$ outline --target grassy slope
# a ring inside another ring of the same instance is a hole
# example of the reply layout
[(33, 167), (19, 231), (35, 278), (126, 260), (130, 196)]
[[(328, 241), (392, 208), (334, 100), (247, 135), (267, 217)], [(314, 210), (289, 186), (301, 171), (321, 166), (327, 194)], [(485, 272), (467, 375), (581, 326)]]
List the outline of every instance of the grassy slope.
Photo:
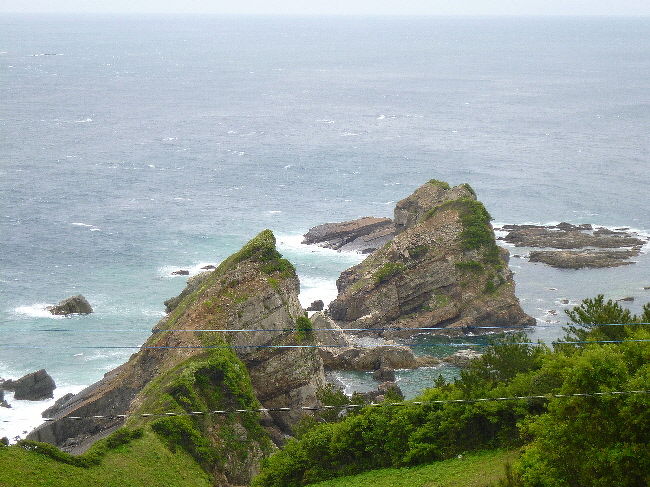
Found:
[(482, 487), (487, 486), (504, 477), (504, 467), (506, 463), (514, 461), (518, 454), (512, 451), (494, 450), (469, 454), (460, 459), (456, 458), (427, 465), (400, 469), (392, 468), (369, 471), (358, 475), (345, 477), (310, 485), (309, 487)]
[(0, 487), (91, 487), (95, 486), (110, 487), (164, 487), (208, 487), (212, 485), (207, 475), (193, 459), (180, 448), (173, 454), (152, 432), (146, 432), (144, 437), (112, 450), (104, 457), (99, 465), (86, 468), (67, 465), (35, 452), (26, 451), (17, 447), (0, 448)]

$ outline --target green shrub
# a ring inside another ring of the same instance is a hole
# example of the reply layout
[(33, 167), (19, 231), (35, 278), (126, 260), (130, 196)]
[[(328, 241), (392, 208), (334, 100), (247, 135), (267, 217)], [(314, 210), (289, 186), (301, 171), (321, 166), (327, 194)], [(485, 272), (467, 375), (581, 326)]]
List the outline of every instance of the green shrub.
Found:
[(428, 183), (435, 186), (440, 187), (446, 190), (450, 189), (450, 185), (447, 182), (434, 179), (430, 179)]
[(389, 262), (384, 264), (374, 273), (373, 278), (375, 283), (378, 284), (384, 282), (392, 277), (401, 273), (404, 271), (405, 267), (402, 263), (398, 263)]
[(418, 259), (423, 256), (427, 253), (429, 249), (429, 245), (417, 245), (419, 246), (415, 246), (408, 249), (409, 254), (412, 259)]
[(469, 261), (464, 261), (455, 263), (455, 267), (462, 272), (466, 271), (473, 272), (482, 272), (484, 269), (483, 265), (479, 262), (471, 260)]
[(296, 338), (298, 342), (302, 342), (306, 340), (313, 340), (313, 325), (311, 321), (308, 317), (304, 316), (300, 316), (296, 318)]

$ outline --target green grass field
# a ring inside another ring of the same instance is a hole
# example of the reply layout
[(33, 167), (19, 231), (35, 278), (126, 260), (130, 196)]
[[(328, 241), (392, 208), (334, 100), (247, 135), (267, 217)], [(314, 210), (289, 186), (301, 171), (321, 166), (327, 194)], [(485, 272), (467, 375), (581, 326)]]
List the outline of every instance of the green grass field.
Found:
[(407, 468), (391, 468), (371, 471), (356, 475), (312, 484), (308, 487), (485, 487), (504, 477), (504, 468), (506, 463), (514, 461), (517, 457), (517, 452), (498, 450), (468, 454), (460, 458), (456, 458), (427, 465)]
[(143, 437), (109, 451), (99, 465), (88, 468), (78, 467), (59, 462), (44, 455), (17, 447), (0, 447), (0, 487), (91, 487), (95, 486), (110, 487), (208, 487), (212, 485), (207, 474), (180, 448), (173, 454), (152, 432), (146, 432)]

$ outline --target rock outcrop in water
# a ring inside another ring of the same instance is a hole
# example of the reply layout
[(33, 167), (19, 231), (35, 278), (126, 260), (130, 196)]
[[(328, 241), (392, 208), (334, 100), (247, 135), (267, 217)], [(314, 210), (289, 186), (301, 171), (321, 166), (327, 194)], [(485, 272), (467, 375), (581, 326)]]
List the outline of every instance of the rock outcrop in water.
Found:
[(395, 236), (395, 224), (388, 218), (363, 217), (355, 220), (338, 223), (325, 223), (312, 228), (304, 236), (303, 244), (316, 244), (322, 247), (343, 251), (354, 251), (362, 253), (369, 253), (382, 246)]
[[(208, 457), (221, 459), (207, 462), (204, 457), (196, 458), (214, 477), (216, 485), (246, 485), (258, 468), (259, 462), (290, 433), (294, 424), (309, 412), (299, 409), (251, 414), (205, 415), (195, 420), (189, 416), (142, 418), (139, 413), (207, 411), (226, 409), (276, 408), (318, 403), (316, 392), (324, 383), (323, 364), (315, 348), (273, 348), (268, 345), (290, 345), (311, 343), (310, 325), (298, 301), (299, 282), (292, 265), (276, 252), (274, 235), (268, 230), (261, 233), (212, 272), (192, 278), (179, 298), (167, 304), (170, 313), (156, 325), (153, 334), (141, 349), (127, 363), (108, 373), (102, 380), (69, 399), (55, 415), (55, 421), (43, 425), (30, 434), (30, 439), (50, 442), (72, 452), (81, 452), (97, 439), (123, 425), (124, 420), (113, 415), (125, 414), (130, 416), (126, 427), (149, 426), (162, 440), (180, 431), (186, 438), (203, 438), (202, 451), (214, 452)], [(205, 329), (252, 329), (268, 331), (249, 333), (190, 332)], [(76, 421), (65, 420), (69, 415), (85, 417)], [(110, 415), (114, 417), (90, 419), (92, 415)]]
[(51, 376), (43, 369), (33, 372), (15, 380), (6, 380), (0, 383), (0, 389), (14, 392), (14, 399), (19, 400), (39, 401), (52, 398), (56, 385)]
[[(524, 313), (514, 293), (514, 281), (507, 265), (508, 251), (497, 247), (489, 215), (468, 184), (452, 187), (445, 183), (433, 180), (417, 189), (412, 195), (399, 202), (395, 209), (395, 223), (397, 234), (393, 240), (371, 254), (361, 263), (343, 272), (337, 282), (339, 295), (329, 306), (330, 316), (343, 328), (403, 328), (444, 327), (447, 331), (482, 325), (512, 326), (533, 325), (536, 321)], [(399, 331), (373, 333), (387, 335), (400, 336)]]
[(631, 258), (639, 255), (642, 248), (648, 241), (628, 229), (611, 230), (603, 227), (594, 227), (590, 224), (574, 225), (564, 222), (557, 225), (504, 225), (502, 229), (508, 233), (502, 240), (519, 247), (545, 248), (549, 250), (532, 251), (529, 255), (530, 262), (540, 262), (559, 268), (567, 268), (572, 269), (614, 267), (632, 264)]
[(48, 307), (47, 309), (51, 314), (56, 315), (85, 314), (89, 314), (93, 312), (93, 310), (90, 304), (84, 296), (80, 295), (76, 295), (65, 299), (57, 304), (58, 305)]

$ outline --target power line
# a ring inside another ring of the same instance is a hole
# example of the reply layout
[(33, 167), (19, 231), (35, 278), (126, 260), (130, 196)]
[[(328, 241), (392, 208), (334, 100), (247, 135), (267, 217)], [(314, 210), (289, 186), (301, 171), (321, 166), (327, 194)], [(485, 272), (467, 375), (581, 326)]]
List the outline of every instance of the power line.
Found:
[[(424, 343), (422, 344), (390, 344), (368, 345), (320, 345), (316, 344), (300, 345), (277, 345), (271, 344), (249, 345), (233, 345), (225, 344), (221, 345), (155, 346), (112, 345), (108, 346), (74, 346), (58, 347), (31, 345), (0, 344), (0, 348), (13, 349), (51, 349), (55, 348), (75, 350), (92, 349), (127, 349), (150, 350), (185, 349), (239, 349), (262, 348), (287, 349), (318, 348), (374, 349), (379, 348), (418, 347), (435, 347), (439, 346), (460, 347), (489, 347), (495, 345), (488, 343)], [(602, 344), (625, 343), (639, 343), (650, 342), (650, 339), (633, 339), (631, 340), (600, 340), (566, 341), (551, 342), (552, 345), (573, 344)], [(546, 343), (532, 342), (515, 342), (502, 344), (505, 345), (544, 346)]]
[[(465, 330), (482, 329), (503, 329), (507, 330), (520, 329), (555, 328), (572, 326), (576, 327), (597, 326), (635, 326), (650, 325), (650, 323), (608, 323), (593, 325), (588, 324), (518, 325), (495, 325), (451, 327), (409, 327), (355, 328), (281, 328), (259, 329), (154, 329), (150, 330), (153, 333), (172, 332), (238, 332), (284, 332), (307, 331), (340, 332), (339, 331), (363, 332), (368, 331), (394, 331), (398, 332), (407, 331)], [(86, 329), (56, 328), (48, 328), (13, 330), (12, 331), (3, 326), (3, 330), (13, 333), (18, 332), (44, 332), (48, 333), (57, 332), (92, 333), (148, 331), (149, 330), (120, 329)]]
[[(536, 395), (467, 399), (451, 399), (427, 401), (409, 401), (386, 403), (354, 404), (342, 405), (321, 405), (267, 408), (237, 409), (179, 412), (147, 413), (129, 414), (78, 416), (63, 416), (59, 418), (43, 418), (42, 422), (51, 422), (65, 419), (70, 420), (97, 419), (126, 419), (132, 417), (140, 417), (144, 418), (153, 417), (194, 416), (222, 415), (236, 413), (251, 413), (274, 412), (337, 410), (350, 409), (357, 409), (365, 407), (405, 407), (415, 405), (433, 405), (459, 403), (472, 403), (535, 399), (548, 400), (556, 398), (616, 396), (635, 394), (650, 394), (650, 390), (632, 390), (630, 391), (615, 391), (584, 393), (558, 394), (542, 394)], [(8, 420), (0, 420), (5, 423), (20, 421), (15, 418)]]

